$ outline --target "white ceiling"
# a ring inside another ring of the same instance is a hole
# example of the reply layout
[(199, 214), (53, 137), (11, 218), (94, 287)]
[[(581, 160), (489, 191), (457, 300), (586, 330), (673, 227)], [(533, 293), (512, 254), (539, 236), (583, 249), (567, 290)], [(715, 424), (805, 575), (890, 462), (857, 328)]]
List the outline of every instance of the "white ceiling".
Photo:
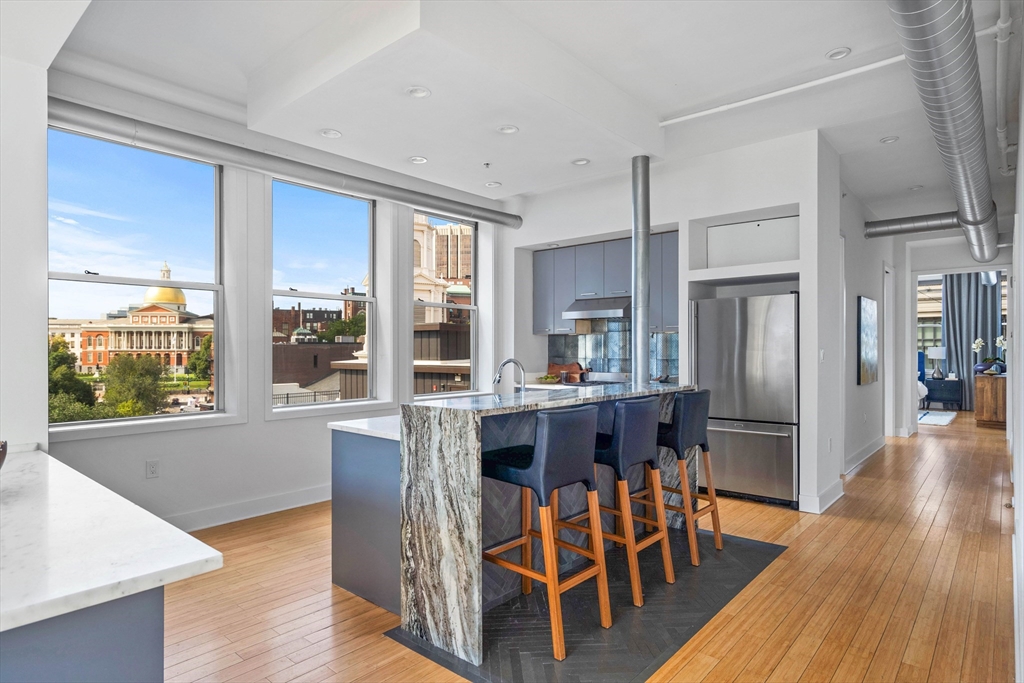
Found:
[[(125, 87), (181, 101), (181, 92), (195, 92), (194, 106), (246, 123), (255, 130), (487, 197), (504, 198), (627, 171), (632, 155), (646, 152), (657, 159), (689, 157), (811, 129), (820, 129), (841, 154), (843, 181), (879, 218), (956, 208), (905, 63), (899, 63), (824, 86), (662, 128), (659, 121), (815, 79), (901, 54), (884, 2), (857, 0), (630, 1), (404, 0), (397, 2), (286, 0), (93, 0), (55, 61), (54, 68)], [(993, 183), (1001, 215), (1012, 209), (1012, 179), (998, 174), (994, 134), (994, 40), (979, 40)], [(974, 0), (975, 20), (979, 29), (996, 23), (998, 1)], [(403, 93), (410, 84), (430, 87), (432, 97), (412, 100)], [(851, 56), (835, 63), (823, 54), (838, 45), (853, 48)], [(1020, 3), (1012, 3), (1015, 18), (1013, 49), (1020, 49)], [(328, 126), (344, 133), (340, 140), (327, 140), (316, 132)], [(508, 136), (494, 131), (500, 124), (515, 124), (521, 132)], [(1020, 85), (1019, 60), (1011, 60), (1013, 81)], [(885, 135), (899, 135), (898, 144), (879, 145)], [(578, 156), (593, 160), (587, 167), (570, 164)], [(426, 165), (409, 164), (413, 155), (428, 157)], [(484, 188), (489, 180), (503, 183), (499, 189)]]

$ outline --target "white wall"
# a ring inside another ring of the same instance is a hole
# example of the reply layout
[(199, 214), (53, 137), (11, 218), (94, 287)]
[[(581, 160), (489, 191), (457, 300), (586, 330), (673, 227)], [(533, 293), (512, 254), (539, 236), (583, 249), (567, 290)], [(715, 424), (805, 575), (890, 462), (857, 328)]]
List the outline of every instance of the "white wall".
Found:
[[(892, 264), (892, 237), (865, 239), (863, 232), (865, 221), (874, 219), (856, 197), (844, 188), (841, 216), (842, 231), (845, 237), (846, 315), (846, 330), (844, 336), (846, 362), (843, 370), (846, 388), (845, 471), (848, 472), (884, 445), (884, 412), (887, 408), (884, 403), (884, 365), (882, 361), (884, 333), (885, 305), (883, 285), (885, 263)], [(878, 302), (879, 337), (879, 377), (877, 382), (861, 386), (857, 384), (857, 296), (866, 296)]]
[[(842, 415), (834, 396), (841, 377), (838, 366), (842, 341), (839, 273), (839, 157), (816, 130), (700, 157), (659, 162), (651, 166), (651, 222), (654, 226), (675, 223), (684, 229), (693, 221), (787, 205), (799, 206), (801, 230), (801, 347), (807, 350), (801, 356), (801, 508), (819, 512), (840, 496), (843, 446)], [(524, 225), (520, 230), (503, 234), (501, 297), (504, 327), (516, 331), (502, 339), (501, 355), (514, 355), (535, 371), (546, 367), (546, 338), (532, 335), (530, 250), (557, 243), (562, 245), (628, 236), (631, 227), (630, 174), (625, 170), (596, 181), (527, 197), (510, 208), (524, 215)], [(687, 308), (690, 276), (687, 239), (680, 239), (680, 358), (688, 357)], [(824, 348), (828, 363), (818, 363), (818, 350)], [(681, 379), (688, 380), (686, 363), (682, 364)], [(828, 452), (828, 438), (832, 438), (832, 453)]]
[(45, 448), (47, 442), (46, 317), (40, 313), (47, 309), (46, 280), (47, 266), (46, 69), (0, 55), (0, 228), (0, 384), (0, 438), (8, 441), (12, 448), (40, 446)]

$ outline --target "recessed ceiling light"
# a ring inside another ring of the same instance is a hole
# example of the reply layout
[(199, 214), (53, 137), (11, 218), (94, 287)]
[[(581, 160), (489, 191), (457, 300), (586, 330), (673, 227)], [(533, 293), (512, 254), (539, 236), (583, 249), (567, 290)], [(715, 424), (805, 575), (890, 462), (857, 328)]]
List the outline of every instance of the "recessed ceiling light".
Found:
[(581, 166), (586, 165), (590, 163), (590, 160), (585, 158), (577, 158), (579, 159), (574, 159), (571, 163), (575, 165)]
[(409, 158), (409, 162), (416, 164), (423, 164), (428, 162), (427, 158), (420, 156), (413, 156)]
[(497, 132), (504, 134), (514, 134), (520, 131), (517, 126), (511, 125), (502, 125), (497, 128)]
[(923, 185), (916, 185), (908, 188), (909, 191), (918, 191), (922, 189), (923, 189)]
[(550, 243), (545, 246), (552, 248), (553, 248), (561, 246), (557, 243)]
[(485, 183), (485, 187), (490, 188), (497, 188), (502, 186), (502, 183), (494, 181), (489, 182)]
[(831, 60), (840, 60), (846, 57), (852, 53), (851, 49), (847, 47), (837, 47), (827, 52), (825, 56)]
[(897, 142), (900, 138), (897, 136), (888, 136), (880, 139), (879, 142), (882, 144), (891, 144)]
[(326, 128), (319, 131), (320, 135), (326, 138), (332, 139), (336, 139), (342, 137), (342, 133), (334, 129)]
[(409, 96), (415, 98), (426, 98), (431, 96), (431, 92), (428, 88), (421, 86), (411, 86), (405, 89), (405, 93)]

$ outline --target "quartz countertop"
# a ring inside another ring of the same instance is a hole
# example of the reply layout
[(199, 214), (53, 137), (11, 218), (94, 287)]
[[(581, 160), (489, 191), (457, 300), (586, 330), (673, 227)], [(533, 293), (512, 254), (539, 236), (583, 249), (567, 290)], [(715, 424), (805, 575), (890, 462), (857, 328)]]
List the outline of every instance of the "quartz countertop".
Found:
[(624, 383), (565, 388), (559, 385), (553, 389), (531, 389), (515, 394), (492, 394), (451, 398), (441, 398), (415, 402), (417, 407), (475, 412), (481, 416), (562, 407), (677, 392), (684, 390), (681, 385), (652, 382), (636, 387), (631, 383)]
[(39, 450), (11, 453), (0, 473), (0, 632), (189, 578), (222, 567), (221, 553)]
[(328, 425), (331, 429), (346, 432), (399, 441), (401, 420), (399, 415), (388, 416), (331, 422)]

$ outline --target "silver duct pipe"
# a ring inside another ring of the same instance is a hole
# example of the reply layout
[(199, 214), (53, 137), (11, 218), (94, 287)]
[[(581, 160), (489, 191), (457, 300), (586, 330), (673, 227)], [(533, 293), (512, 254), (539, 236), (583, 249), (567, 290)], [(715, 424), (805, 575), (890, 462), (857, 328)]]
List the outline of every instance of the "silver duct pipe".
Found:
[(928, 232), (946, 230), (961, 227), (957, 212), (953, 211), (913, 217), (866, 222), (864, 234), (866, 238), (882, 237), (903, 234)]
[(305, 179), (352, 194), (391, 201), (458, 218), (485, 222), (516, 229), (523, 223), (520, 216), (436, 196), (313, 166), (269, 153), (261, 152), (105, 112), (81, 105), (50, 97), (48, 103), (50, 124), (58, 128), (100, 136), (127, 144), (202, 159), (210, 159), (256, 172), (276, 174), (296, 179)]
[(632, 327), (632, 352), (631, 375), (634, 386), (645, 384), (650, 380), (649, 356), (650, 342), (649, 306), (650, 290), (650, 173), (649, 168), (650, 160), (648, 156), (637, 156), (632, 158)]
[(971, 0), (888, 0), (890, 13), (956, 198), (959, 222), (965, 233), (973, 258), (981, 263), (993, 260), (998, 255), (998, 236), (996, 210), (992, 197), (985, 140), (984, 117)]

